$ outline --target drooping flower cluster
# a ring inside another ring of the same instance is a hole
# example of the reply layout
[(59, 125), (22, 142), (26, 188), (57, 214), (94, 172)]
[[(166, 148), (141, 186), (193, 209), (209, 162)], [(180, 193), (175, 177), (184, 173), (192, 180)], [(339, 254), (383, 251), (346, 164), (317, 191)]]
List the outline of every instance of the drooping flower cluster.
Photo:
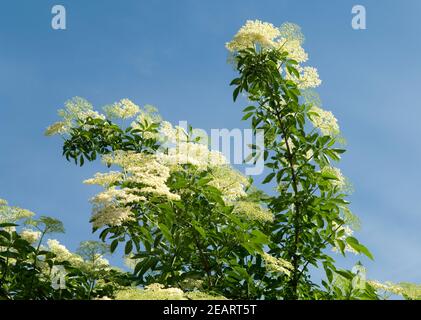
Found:
[[(125, 222), (133, 220), (134, 216), (131, 210), (131, 205), (145, 202), (149, 196), (154, 196), (163, 197), (169, 200), (180, 200), (179, 195), (172, 193), (166, 183), (170, 175), (170, 169), (165, 165), (161, 163), (156, 155), (130, 152), (116, 152), (112, 155), (105, 155), (102, 160), (109, 165), (116, 165), (122, 168), (123, 172), (119, 173), (113, 171), (107, 174), (96, 174), (94, 178), (85, 181), (85, 183), (92, 184), (97, 184), (106, 188), (90, 200), (94, 206), (91, 220), (95, 228), (99, 228), (105, 225), (116, 226), (122, 225)], [(119, 187), (124, 184), (127, 187)]]
[(159, 196), (163, 196), (171, 200), (179, 200), (179, 196), (170, 192), (166, 182), (170, 176), (170, 169), (165, 163), (162, 155), (126, 152), (118, 152), (111, 156), (105, 155), (102, 160), (108, 164), (112, 164), (120, 166), (125, 173), (123, 181), (131, 184), (138, 190), (126, 191), (129, 192), (134, 192), (152, 194)]
[(270, 272), (278, 272), (283, 273), (289, 276), (294, 268), (292, 264), (284, 259), (280, 258), (273, 257), (273, 256), (267, 253), (263, 253), (262, 256), (263, 260), (265, 261), (266, 267)]
[(374, 288), (378, 291), (388, 292), (393, 294), (400, 295), (404, 294), (405, 292), (405, 290), (401, 287), (392, 283), (389, 282), (383, 283), (373, 280), (369, 280), (368, 283)]
[(315, 127), (319, 129), (323, 135), (327, 135), (334, 136), (338, 135), (340, 131), (339, 126), (337, 120), (333, 114), (329, 111), (324, 110), (319, 107), (313, 106), (310, 110), (309, 116), (311, 121)]
[(122, 180), (123, 176), (124, 175), (120, 172), (110, 171), (112, 172), (104, 173), (96, 173), (93, 178), (85, 180), (84, 183), (86, 184), (95, 185), (99, 185), (103, 187), (109, 187), (117, 184)]
[(403, 296), (407, 299), (416, 300), (421, 300), (421, 285), (411, 283), (403, 282), (396, 284), (388, 281), (384, 283), (379, 282), (374, 280), (369, 280), (368, 282), (372, 287), (376, 289), (377, 292), (381, 292), (386, 297), (391, 294)]
[(94, 228), (100, 228), (106, 225), (113, 226), (121, 226), (124, 222), (128, 221), (133, 220), (133, 214), (129, 208), (121, 207), (114, 205), (98, 205), (93, 207), (93, 212), (91, 218), (92, 223)]

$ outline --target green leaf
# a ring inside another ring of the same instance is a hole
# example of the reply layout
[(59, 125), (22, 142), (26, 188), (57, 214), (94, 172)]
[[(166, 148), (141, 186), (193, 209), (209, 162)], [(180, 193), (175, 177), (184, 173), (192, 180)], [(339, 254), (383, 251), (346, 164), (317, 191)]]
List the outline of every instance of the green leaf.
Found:
[(363, 245), (359, 243), (359, 242), (356, 238), (352, 237), (347, 237), (346, 240), (347, 243), (355, 250), (360, 253), (362, 253), (372, 260), (374, 260), (374, 258), (370, 251)]
[(110, 252), (113, 253), (116, 249), (118, 245), (118, 241), (119, 243), (118, 239), (114, 239), (111, 244), (110, 247)]
[(372, 254), (364, 245), (360, 244), (360, 252), (361, 252), (369, 258), (374, 261), (374, 258)]
[(255, 113), (251, 112), (246, 114), (242, 117), (242, 119), (243, 121), (248, 119)]
[(241, 89), (241, 88), (239, 85), (233, 92), (233, 99), (234, 103), (236, 101)]
[(16, 227), (19, 225), (12, 223), (0, 223), (0, 228), (11, 227)]
[(171, 243), (173, 242), (173, 239), (170, 231), (166, 225), (161, 223), (157, 226), (159, 226), (159, 228), (166, 239)]
[(126, 255), (130, 254), (133, 248), (133, 243), (131, 240), (127, 242), (125, 246), (125, 253)]
[(245, 108), (244, 107), (243, 112), (247, 112), (255, 110), (257, 108), (254, 106), (249, 106)]
[(196, 223), (192, 223), (195, 230), (204, 238), (206, 237), (206, 231), (200, 226), (195, 222)]
[(266, 184), (270, 182), (275, 176), (275, 174), (277, 173), (273, 172), (271, 173), (267, 176), (266, 177), (263, 181), (262, 184)]

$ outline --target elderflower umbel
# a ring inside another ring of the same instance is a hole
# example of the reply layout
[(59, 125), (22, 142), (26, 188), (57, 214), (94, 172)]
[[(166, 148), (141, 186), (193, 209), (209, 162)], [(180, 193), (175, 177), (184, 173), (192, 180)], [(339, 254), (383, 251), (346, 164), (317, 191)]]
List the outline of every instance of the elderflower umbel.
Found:
[(216, 167), (210, 172), (212, 179), (208, 184), (216, 188), (222, 192), (223, 198), (225, 202), (229, 203), (238, 199), (246, 196), (245, 188), (250, 184), (249, 180), (243, 175), (239, 172), (229, 166), (219, 166), (221, 167)]
[(226, 159), (223, 154), (217, 151), (210, 150), (207, 146), (199, 143), (187, 142), (179, 142), (175, 147), (168, 149), (168, 153), (167, 160), (169, 164), (175, 165), (190, 164), (196, 166), (200, 170), (205, 170), (211, 166), (219, 166), (223, 165), (227, 163)]
[(50, 251), (56, 255), (55, 260), (59, 262), (67, 261), (73, 265), (75, 265), (79, 264), (83, 262), (83, 259), (79, 256), (70, 252), (64, 245), (60, 244), (60, 242), (54, 239), (48, 239), (47, 242), (48, 247)]
[(184, 129), (185, 128), (183, 128), (179, 126), (173, 127), (171, 123), (167, 121), (162, 121), (160, 125), (159, 131), (161, 135), (160, 139), (164, 142), (167, 142), (171, 144), (176, 144), (182, 142), (187, 142), (187, 138), (188, 136)]
[(314, 126), (320, 130), (323, 135), (328, 135), (333, 136), (338, 135), (340, 131), (339, 126), (335, 117), (330, 111), (326, 111), (318, 107), (314, 106), (310, 108), (310, 116), (309, 114), (310, 119)]
[(377, 290), (379, 290), (392, 293), (392, 294), (401, 295), (407, 292), (401, 287), (392, 283), (390, 283), (388, 282), (384, 284), (374, 280), (369, 280), (368, 283), (370, 285)]
[(146, 197), (137, 195), (136, 193), (141, 191), (138, 189), (134, 189), (128, 188), (118, 189), (113, 187), (107, 189), (104, 191), (99, 193), (91, 199), (91, 202), (98, 206), (105, 206), (113, 204), (123, 204), (125, 205), (136, 202), (142, 202), (146, 201)]
[(297, 40), (286, 39), (282, 38), (276, 43), (276, 47), (282, 52), (284, 52), (288, 53), (288, 58), (297, 61), (298, 63), (302, 63), (307, 61), (308, 59), (308, 55), (302, 47), (300, 42)]
[(268, 271), (275, 272), (280, 272), (290, 276), (292, 270), (294, 269), (292, 264), (289, 262), (281, 258), (276, 258), (267, 253), (262, 253), (262, 257), (265, 262)]
[(28, 210), (24, 209), (18, 207), (8, 206), (6, 201), (4, 199), (2, 203), (0, 206), (0, 223), (14, 223), (22, 219), (29, 218), (35, 215), (34, 213)]
[(126, 119), (134, 117), (140, 112), (140, 108), (130, 100), (128, 99), (123, 99), (111, 105), (106, 106), (103, 108), (108, 118), (113, 119)]
[(96, 173), (93, 178), (85, 180), (84, 182), (85, 184), (94, 185), (99, 185), (104, 187), (108, 187), (117, 183), (122, 179), (123, 175), (121, 172), (120, 172), (110, 171), (112, 172), (104, 173)]
[(240, 29), (234, 37), (232, 41), (226, 44), (227, 49), (232, 52), (241, 50), (252, 47), (257, 44), (263, 47), (274, 47), (276, 38), (279, 37), (280, 33), (279, 29), (275, 27), (270, 23), (268, 23), (257, 20), (254, 21), (248, 20), (245, 25), (240, 28)]
[(313, 67), (307, 66), (306, 67), (296, 66), (297, 71), (300, 73), (300, 77), (298, 79), (294, 74), (290, 74), (287, 70), (286, 73), (285, 78), (292, 81), (296, 83), (298, 88), (301, 89), (315, 88), (319, 86), (322, 82), (319, 77), (317, 69)]
[(45, 132), (46, 135), (65, 134), (69, 132), (71, 128), (76, 127), (79, 121), (84, 121), (88, 118), (99, 119), (105, 119), (105, 116), (93, 110), (93, 106), (86, 100), (79, 97), (75, 97), (65, 102), (65, 108), (58, 111), (58, 115), (63, 118), (63, 121), (57, 122), (48, 127)]
[(329, 180), (330, 184), (334, 187), (336, 187), (340, 190), (344, 190), (347, 184), (346, 178), (343, 175), (340, 169), (334, 167), (326, 166), (322, 168), (321, 172), (326, 175), (334, 177), (336, 179), (331, 179)]
[(41, 236), (41, 232), (28, 229), (23, 229), (20, 234), (21, 238), (32, 244), (39, 240), (40, 236)]
[(121, 290), (117, 292), (116, 296), (116, 300), (184, 300), (188, 299), (184, 296), (184, 292), (178, 288), (166, 288), (161, 284), (155, 283), (149, 285), (144, 288), (146, 289), (141, 289), (134, 287)]
[[(349, 252), (351, 253), (358, 254), (358, 252), (354, 249), (346, 242), (346, 238), (352, 236), (354, 232), (353, 231), (349, 226), (345, 225), (338, 225), (335, 221), (332, 226), (336, 233), (343, 231), (343, 235), (337, 239), (344, 241), (345, 245), (345, 252)], [(340, 251), (340, 247), (337, 243), (332, 249), (332, 251), (336, 252)]]
[(272, 213), (267, 209), (263, 208), (257, 203), (252, 202), (248, 201), (239, 201), (235, 203), (233, 212), (237, 214), (250, 220), (255, 220), (263, 222), (272, 222), (274, 218)]
[(91, 219), (92, 225), (93, 223), (94, 228), (100, 228), (106, 225), (111, 226), (121, 226), (124, 222), (133, 220), (133, 214), (129, 208), (124, 208), (118, 207), (114, 205), (104, 206), (94, 207), (93, 213)]
[(114, 164), (119, 166), (127, 173), (122, 181), (129, 182), (133, 184), (137, 184), (138, 188), (137, 192), (153, 194), (159, 196), (164, 196), (171, 200), (179, 200), (179, 196), (170, 192), (166, 182), (170, 176), (170, 170), (167, 165), (163, 161), (163, 155), (153, 155), (140, 153), (126, 152), (117, 152), (113, 155), (106, 155), (103, 157), (103, 161), (108, 164)]

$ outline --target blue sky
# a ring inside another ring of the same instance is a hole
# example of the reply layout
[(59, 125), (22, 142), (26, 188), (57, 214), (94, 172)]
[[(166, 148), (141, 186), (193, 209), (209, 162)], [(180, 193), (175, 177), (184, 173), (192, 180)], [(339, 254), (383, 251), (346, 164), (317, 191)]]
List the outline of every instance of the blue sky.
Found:
[[(368, 277), (380, 280), (421, 282), (421, 236), (420, 171), (421, 149), (419, 119), (421, 115), (421, 50), (419, 14), (421, 2), (417, 0), (390, 1), (302, 0), (246, 1), (242, 0), (118, 1), (43, 1), (3, 0), (0, 6), (0, 196), (13, 204), (33, 210), (39, 214), (59, 217), (65, 224), (68, 233), (57, 237), (73, 250), (81, 240), (96, 239), (88, 222), (91, 208), (88, 199), (98, 190), (81, 182), (103, 168), (98, 163), (79, 168), (61, 158), (61, 139), (43, 137), (43, 130), (57, 119), (56, 111), (68, 99), (74, 96), (85, 97), (98, 107), (126, 97), (141, 105), (148, 103), (158, 107), (163, 117), (171, 121), (187, 120), (193, 125), (204, 129), (245, 127), (246, 123), (240, 123), (242, 105), (232, 103), (231, 89), (228, 85), (235, 74), (228, 62), (224, 45), (247, 19), (259, 19), (279, 25), (286, 21), (300, 24), (306, 37), (305, 48), (310, 56), (310, 64), (317, 67), (323, 82), (319, 90), (324, 106), (337, 116), (348, 145), (340, 167), (353, 183), (356, 192), (350, 197), (353, 211), (362, 219), (362, 229), (356, 234), (375, 254), (375, 263), (362, 259), (368, 268)], [(367, 30), (358, 31), (351, 29), (351, 7), (361, 3), (367, 8)], [(67, 31), (58, 31), (51, 28), (51, 7), (61, 3), (67, 10)], [(344, 265), (351, 265), (359, 258), (352, 257)]]

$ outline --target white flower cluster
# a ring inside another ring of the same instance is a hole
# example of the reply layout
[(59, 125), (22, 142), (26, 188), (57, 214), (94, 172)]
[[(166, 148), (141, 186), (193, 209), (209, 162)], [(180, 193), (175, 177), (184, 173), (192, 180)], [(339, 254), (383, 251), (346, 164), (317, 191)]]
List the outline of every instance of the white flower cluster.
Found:
[(318, 87), (321, 83), (321, 81), (319, 77), (317, 69), (313, 67), (305, 66), (307, 67), (296, 66), (297, 71), (301, 74), (300, 75), (298, 79), (294, 74), (290, 74), (286, 69), (285, 74), (285, 78), (292, 81), (296, 83), (298, 88), (301, 89), (315, 88)]
[[(112, 164), (120, 166), (125, 172), (122, 182), (129, 182), (136, 185), (137, 189), (135, 192), (152, 194), (166, 197), (170, 200), (179, 200), (179, 196), (170, 192), (166, 182), (170, 176), (170, 170), (166, 163), (165, 156), (161, 155), (127, 152), (118, 152), (113, 155), (105, 155), (102, 160), (108, 164)], [(130, 191), (126, 189), (127, 193)]]
[(406, 293), (404, 289), (400, 286), (389, 282), (383, 283), (373, 280), (369, 280), (368, 283), (370, 285), (374, 288), (379, 291), (387, 292), (398, 295), (401, 295)]
[(239, 201), (234, 204), (234, 210), (233, 212), (239, 215), (248, 219), (253, 220), (264, 222), (272, 222), (274, 218), (273, 214), (267, 209), (262, 207), (257, 203), (248, 201)]
[(90, 271), (109, 269), (109, 261), (102, 256), (101, 254), (97, 253), (85, 260), (79, 255), (71, 252), (63, 245), (58, 241), (54, 239), (47, 239), (47, 249), (56, 255), (54, 259), (57, 262), (63, 262), (68, 261), (71, 265), (83, 270)]
[(94, 228), (100, 228), (106, 225), (113, 226), (121, 226), (124, 222), (133, 220), (133, 214), (129, 208), (121, 207), (114, 205), (103, 206), (94, 206), (93, 212), (91, 217), (91, 221)]
[[(353, 231), (350, 227), (346, 225), (342, 225), (340, 226), (336, 223), (334, 221), (333, 226), (333, 230), (336, 230), (336, 233), (343, 231), (343, 235), (337, 239), (344, 241), (345, 245), (345, 252), (349, 252), (352, 253), (357, 254), (359, 253), (348, 244), (346, 242), (346, 238), (352, 236), (354, 232)], [(332, 249), (332, 251), (336, 252), (340, 251), (340, 247), (337, 243)]]
[(161, 135), (160, 139), (163, 143), (176, 144), (182, 142), (187, 142), (188, 140), (188, 136), (184, 128), (178, 126), (174, 127), (173, 126), (170, 122), (166, 121), (162, 121), (160, 125), (159, 131)]
[(156, 156), (145, 155), (143, 163), (138, 165), (132, 166), (126, 169), (129, 174), (126, 178), (126, 181), (141, 185), (140, 192), (152, 194), (157, 196), (161, 196), (165, 197), (170, 200), (178, 200), (180, 199), (179, 195), (172, 193), (168, 187), (166, 183), (170, 176), (170, 172), (169, 168), (161, 163), (157, 160)]
[(29, 218), (35, 215), (34, 214), (34, 213), (28, 210), (17, 207), (11, 206), (9, 206), (6, 200), (0, 199), (0, 223), (14, 223), (22, 219)]
[(158, 283), (154, 283), (149, 285), (142, 289), (135, 287), (126, 288), (117, 292), (116, 296), (116, 300), (216, 300), (226, 300), (226, 298), (222, 296), (215, 296), (202, 292), (196, 290), (188, 292), (183, 292), (181, 289), (172, 287), (167, 288), (163, 285)]
[(307, 61), (308, 59), (308, 55), (302, 47), (300, 41), (292, 39), (285, 38), (281, 38), (277, 43), (277, 44), (276, 48), (280, 50), (281, 52), (285, 52), (288, 53), (288, 57), (293, 60), (297, 61), (299, 63), (303, 63)]
[(164, 161), (168, 164), (174, 166), (186, 164), (190, 164), (196, 166), (200, 170), (205, 170), (210, 167), (219, 166), (227, 164), (227, 161), (223, 154), (217, 151), (210, 150), (207, 146), (199, 143), (189, 142), (180, 142), (174, 147), (168, 149), (167, 155), (163, 157)]
[(204, 144), (195, 142), (188, 142), (188, 136), (184, 129), (180, 127), (173, 127), (170, 122), (163, 121), (160, 128), (161, 140), (165, 142), (162, 148), (163, 152), (158, 155), (162, 162), (171, 167), (176, 167), (180, 165), (189, 164), (196, 166), (198, 170), (205, 170), (211, 167), (215, 167), (222, 166), (227, 164), (227, 160), (223, 154), (219, 151), (209, 150), (208, 146)]
[(96, 173), (93, 178), (85, 180), (84, 183), (86, 184), (95, 185), (99, 185), (107, 188), (111, 186), (116, 184), (122, 180), (123, 176), (124, 175), (120, 172), (110, 171), (112, 172), (104, 173)]
[(291, 271), (295, 269), (294, 268), (292, 264), (284, 259), (280, 258), (276, 258), (271, 255), (267, 253), (263, 253), (262, 256), (263, 260), (265, 261), (266, 267), (270, 272), (280, 272), (285, 274), (290, 277)]
[[(145, 105), (140, 111), (135, 120), (131, 123), (131, 127), (134, 129), (142, 129), (141, 124), (145, 127), (146, 126), (147, 127), (151, 125), (152, 124), (160, 124), (162, 121), (161, 117), (158, 112), (157, 108), (151, 105)], [(149, 139), (158, 139), (159, 135), (153, 132), (148, 131), (144, 131), (143, 134), (144, 138)]]
[(241, 50), (252, 47), (257, 44), (263, 47), (274, 47), (276, 44), (275, 40), (280, 36), (280, 30), (272, 25), (274, 24), (264, 22), (257, 20), (254, 21), (248, 20), (245, 25), (240, 28), (240, 29), (234, 37), (232, 41), (226, 44), (226, 48), (232, 52)]
[(99, 193), (91, 199), (91, 202), (97, 206), (97, 207), (101, 207), (121, 204), (128, 205), (135, 202), (141, 202), (146, 201), (146, 197), (136, 194), (142, 191), (135, 188), (126, 188), (118, 189), (115, 187), (110, 187)]
[(46, 129), (45, 134), (48, 136), (59, 134), (65, 134), (69, 132), (71, 128), (77, 126), (78, 122), (86, 120), (87, 118), (100, 119), (105, 119), (105, 116), (93, 110), (93, 106), (86, 100), (80, 97), (76, 97), (69, 100), (65, 103), (65, 108), (58, 111), (58, 115), (63, 118), (63, 121), (57, 122), (53, 124)]
[(236, 170), (227, 165), (224, 166), (216, 167), (211, 170), (210, 174), (212, 179), (208, 184), (214, 187), (221, 191), (223, 195), (224, 201), (229, 204), (241, 198), (246, 196), (245, 188), (249, 186), (250, 184), (249, 180), (242, 174)]
[(135, 117), (135, 116), (141, 112), (140, 108), (130, 100), (128, 99), (123, 99), (111, 105), (106, 106), (103, 108), (106, 114), (109, 119), (126, 119)]
[[(179, 200), (180, 196), (171, 192), (166, 183), (170, 175), (170, 169), (156, 155), (130, 152), (117, 152), (112, 155), (105, 155), (102, 160), (109, 165), (116, 165), (121, 167), (124, 173), (112, 172), (108, 174), (96, 174), (94, 178), (84, 181), (89, 184), (98, 184), (105, 187), (105, 190), (94, 196), (91, 200), (94, 206), (93, 213), (91, 220), (94, 227), (99, 228), (105, 225), (116, 226), (122, 225), (123, 223), (135, 219), (131, 210), (131, 205), (137, 203), (145, 202), (149, 196), (156, 196), (163, 197), (169, 200)], [(121, 184), (130, 185), (130, 187), (118, 188)]]
[[(270, 50), (275, 49), (283, 53), (287, 53), (289, 59), (294, 60), (300, 64), (308, 61), (308, 55), (302, 47), (302, 43), (304, 39), (298, 26), (290, 23), (286, 23), (279, 28), (274, 27), (272, 24), (257, 20), (253, 21), (249, 21), (237, 32), (232, 41), (226, 44), (226, 48), (232, 52), (237, 52), (248, 48), (252, 48), (258, 46), (264, 50)], [(314, 88), (319, 86), (321, 82), (316, 68), (307, 66), (303, 67), (297, 64), (296, 68), (299, 73), (299, 77), (289, 73), (287, 69), (280, 71), (285, 73), (286, 80), (294, 81), (300, 89)]]
[(48, 248), (51, 252), (55, 254), (56, 256), (54, 259), (58, 262), (62, 262), (67, 261), (73, 265), (79, 265), (83, 263), (83, 259), (79, 256), (70, 252), (64, 245), (60, 244), (60, 242), (54, 239), (48, 239), (47, 242)]
[(331, 175), (334, 179), (329, 180), (331, 185), (338, 188), (338, 190), (345, 190), (347, 186), (347, 181), (345, 177), (342, 173), (340, 169), (334, 167), (326, 166), (321, 169), (321, 173), (330, 177)]
[(20, 232), (20, 234), (21, 238), (32, 244), (39, 240), (41, 235), (41, 232), (28, 229), (25, 229)]
[(318, 107), (314, 106), (310, 109), (309, 116), (310, 120), (316, 128), (320, 129), (321, 133), (324, 135), (336, 136), (340, 133), (340, 129), (336, 118), (330, 111), (326, 111)]

